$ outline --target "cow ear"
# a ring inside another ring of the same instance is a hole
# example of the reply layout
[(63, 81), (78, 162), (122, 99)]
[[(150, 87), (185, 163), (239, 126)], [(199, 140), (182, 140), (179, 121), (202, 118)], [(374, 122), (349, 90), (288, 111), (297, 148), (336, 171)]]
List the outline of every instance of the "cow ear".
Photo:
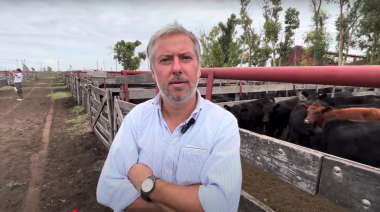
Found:
[(226, 110), (231, 111), (231, 107), (227, 105), (222, 106), (226, 109)]
[(303, 103), (301, 103), (297, 104), (303, 108), (308, 109), (309, 107), (309, 106)]
[(322, 109), (322, 113), (325, 113), (333, 110), (333, 108), (334, 107), (328, 106)]

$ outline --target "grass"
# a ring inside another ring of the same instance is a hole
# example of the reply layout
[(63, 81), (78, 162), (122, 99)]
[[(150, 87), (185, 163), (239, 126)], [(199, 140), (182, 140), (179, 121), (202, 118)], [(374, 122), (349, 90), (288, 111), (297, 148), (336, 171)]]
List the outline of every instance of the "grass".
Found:
[(60, 99), (65, 98), (70, 96), (70, 92), (56, 92), (52, 94), (50, 94), (46, 97), (51, 97), (53, 99)]
[(6, 184), (1, 190), (6, 189), (10, 190), (8, 191), (13, 190), (11, 189), (17, 186), (20, 186), (25, 184), (27, 183), (20, 183), (11, 181), (11, 182)]
[(67, 130), (68, 132), (76, 130), (79, 128), (83, 128), (83, 125), (85, 125), (89, 118), (89, 117), (85, 112), (83, 115), (84, 107), (79, 105), (77, 106), (75, 106), (71, 111), (71, 113), (75, 114), (75, 117), (71, 119), (67, 120), (65, 120), (65, 124), (69, 126), (70, 126)]
[(0, 89), (2, 91), (12, 90), (15, 88), (12, 86), (5, 86), (1, 88)]
[(96, 172), (101, 172), (105, 162), (105, 160), (100, 160), (96, 162), (95, 163), (93, 166), (93, 171)]
[(74, 107), (71, 112), (75, 114), (78, 114), (82, 112), (83, 110), (84, 112), (84, 107), (79, 105), (78, 105)]

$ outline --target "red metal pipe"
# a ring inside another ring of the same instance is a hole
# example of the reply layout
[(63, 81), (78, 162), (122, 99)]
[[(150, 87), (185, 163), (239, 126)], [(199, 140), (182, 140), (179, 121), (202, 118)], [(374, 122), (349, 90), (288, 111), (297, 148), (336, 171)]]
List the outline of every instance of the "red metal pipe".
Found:
[(227, 79), (240, 80), (259, 81), (284, 82), (290, 83), (311, 84), (337, 85), (344, 86), (371, 87), (380, 87), (380, 65), (375, 66), (324, 66), (282, 67), (248, 67), (226, 68), (205, 68), (201, 69), (202, 74), (200, 76), (204, 78), (208, 76), (209, 72), (215, 72), (215, 79)]
[[(124, 101), (127, 101), (128, 103), (129, 99), (129, 92), (128, 85), (126, 82), (124, 85), (123, 83), (124, 91)], [(126, 77), (128, 74), (128, 72), (126, 71), (121, 71), (122, 75)]]
[(214, 79), (215, 75), (215, 72), (211, 71), (209, 72), (208, 73), (207, 82), (206, 95), (207, 96), (205, 96), (207, 100), (211, 101), (212, 96), (213, 84)]

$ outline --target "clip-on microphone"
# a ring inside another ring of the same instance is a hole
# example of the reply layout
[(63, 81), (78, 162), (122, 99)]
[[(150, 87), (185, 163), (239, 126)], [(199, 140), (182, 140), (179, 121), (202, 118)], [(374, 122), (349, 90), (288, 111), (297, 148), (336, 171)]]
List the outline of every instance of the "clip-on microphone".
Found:
[(183, 134), (195, 123), (195, 119), (193, 118), (191, 118), (188, 123), (187, 123), (182, 127), (181, 132)]

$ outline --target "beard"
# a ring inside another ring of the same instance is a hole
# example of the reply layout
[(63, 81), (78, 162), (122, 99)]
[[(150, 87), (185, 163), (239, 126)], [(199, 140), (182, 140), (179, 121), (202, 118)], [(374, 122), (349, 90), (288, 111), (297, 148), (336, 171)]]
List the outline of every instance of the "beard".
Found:
[[(167, 84), (163, 83), (160, 83), (158, 79), (157, 81), (158, 81), (157, 85), (160, 90), (160, 91), (164, 97), (165, 97), (170, 101), (176, 103), (180, 103), (184, 102), (189, 99), (194, 94), (198, 84), (199, 80), (192, 82), (181, 77), (180, 74), (176, 74)], [(169, 91), (169, 86), (174, 82), (176, 81), (180, 81), (184, 83), (187, 83), (188, 87), (188, 91), (184, 94), (178, 93), (175, 92), (180, 92), (187, 89), (187, 86), (181, 87), (174, 87), (174, 91)]]

